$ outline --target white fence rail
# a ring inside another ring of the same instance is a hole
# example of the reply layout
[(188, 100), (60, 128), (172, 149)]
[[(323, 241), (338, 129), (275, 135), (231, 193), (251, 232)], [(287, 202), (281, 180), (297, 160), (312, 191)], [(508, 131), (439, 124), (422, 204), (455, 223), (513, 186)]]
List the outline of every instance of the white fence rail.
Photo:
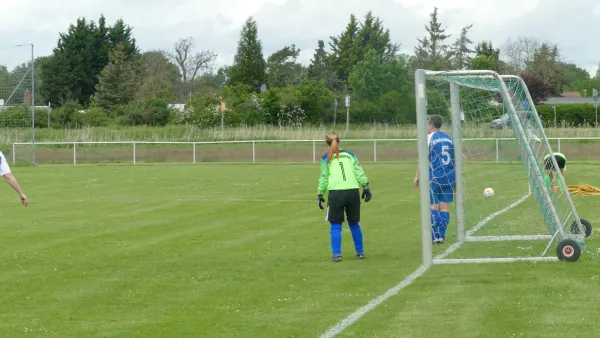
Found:
[[(99, 163), (114, 162), (135, 164), (139, 162), (151, 163), (164, 162), (181, 163), (234, 162), (246, 162), (250, 163), (287, 161), (298, 162), (317, 163), (319, 157), (328, 150), (323, 140), (253, 140), (247, 141), (181, 142), (157, 142), (135, 141), (107, 142), (52, 142), (14, 143), (12, 147), (12, 163), (31, 162), (33, 151), (37, 163), (67, 163), (75, 165), (79, 163)], [(384, 161), (417, 160), (416, 139), (349, 139), (342, 141), (342, 147), (347, 146), (349, 150), (356, 152), (361, 161)], [(588, 138), (548, 138), (553, 148), (560, 152), (563, 145), (568, 142), (568, 149), (577, 148), (577, 153), (582, 152), (581, 146), (587, 146), (587, 159), (600, 158), (600, 137)], [(503, 141), (514, 141), (514, 138), (465, 138), (465, 144), (468, 148), (470, 142), (479, 142), (479, 144), (490, 144), (484, 148), (486, 160), (500, 162), (503, 154)], [(378, 158), (378, 148), (383, 148), (384, 154)], [(153, 161), (145, 158), (155, 156)], [(516, 152), (516, 146), (512, 150)]]

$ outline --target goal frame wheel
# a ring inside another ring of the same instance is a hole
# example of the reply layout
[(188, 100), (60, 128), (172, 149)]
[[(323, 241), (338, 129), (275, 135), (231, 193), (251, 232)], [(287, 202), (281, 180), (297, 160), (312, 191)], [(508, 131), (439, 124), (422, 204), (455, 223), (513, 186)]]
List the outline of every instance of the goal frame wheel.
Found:
[(577, 241), (570, 239), (565, 239), (561, 241), (557, 244), (556, 252), (558, 257), (560, 261), (574, 262), (578, 260), (581, 255), (581, 248)]
[[(580, 221), (583, 227), (584, 227), (585, 235), (586, 238), (590, 236), (592, 232), (592, 226), (590, 222), (588, 220), (581, 218)], [(576, 234), (580, 234), (579, 229), (575, 220), (572, 224), (571, 229), (571, 233)]]

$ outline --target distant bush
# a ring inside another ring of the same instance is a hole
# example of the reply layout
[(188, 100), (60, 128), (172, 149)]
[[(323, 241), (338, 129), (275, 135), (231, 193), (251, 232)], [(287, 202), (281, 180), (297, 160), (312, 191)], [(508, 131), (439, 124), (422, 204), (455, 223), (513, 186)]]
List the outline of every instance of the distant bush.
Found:
[[(593, 104), (560, 104), (556, 106), (556, 121), (557, 125), (564, 125), (577, 127), (596, 123), (595, 122), (595, 110)], [(536, 106), (537, 111), (544, 126), (549, 127), (554, 125), (554, 113), (552, 105), (545, 104)]]

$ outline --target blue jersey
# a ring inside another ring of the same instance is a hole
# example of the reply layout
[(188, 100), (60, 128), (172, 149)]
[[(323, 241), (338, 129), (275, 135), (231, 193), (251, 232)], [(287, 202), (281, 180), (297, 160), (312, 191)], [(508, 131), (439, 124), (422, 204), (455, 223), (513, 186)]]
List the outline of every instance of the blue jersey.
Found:
[(443, 186), (455, 186), (454, 156), (454, 148), (451, 136), (443, 132), (437, 131), (428, 135), (429, 157), (429, 176), (432, 183)]

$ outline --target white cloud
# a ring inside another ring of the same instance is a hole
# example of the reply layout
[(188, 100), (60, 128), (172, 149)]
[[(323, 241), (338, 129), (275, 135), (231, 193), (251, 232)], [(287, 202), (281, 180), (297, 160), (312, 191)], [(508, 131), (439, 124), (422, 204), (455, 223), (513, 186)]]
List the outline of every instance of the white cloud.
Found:
[(213, 50), (219, 53), (219, 63), (230, 63), (233, 59), (241, 26), (250, 14), (254, 16), (258, 23), (265, 56), (286, 45), (294, 43), (302, 49), (301, 60), (308, 63), (319, 38), (328, 42), (330, 36), (339, 34), (345, 27), (352, 12), (361, 18), (369, 9), (382, 19), (391, 32), (392, 38), (401, 45), (403, 52), (412, 52), (416, 39), (425, 35), (424, 27), (434, 6), (438, 6), (441, 21), (455, 37), (463, 26), (472, 24), (471, 37), (473, 41), (490, 40), (497, 48), (510, 37), (529, 36), (558, 43), (565, 58), (594, 73), (600, 58), (600, 45), (594, 42), (592, 31), (597, 31), (600, 8), (595, 0), (564, 1), (560, 0), (373, 0), (182, 0), (88, 0), (84, 1), (46, 0), (2, 0), (0, 19), (0, 64), (14, 65), (27, 59), (28, 50), (7, 52), (6, 46), (23, 43), (34, 43), (36, 55), (49, 55), (56, 44), (59, 32), (63, 32), (81, 16), (96, 21), (102, 13), (111, 25), (119, 17), (134, 28), (134, 33), (141, 50), (170, 48), (179, 37), (194, 36), (199, 48)]

